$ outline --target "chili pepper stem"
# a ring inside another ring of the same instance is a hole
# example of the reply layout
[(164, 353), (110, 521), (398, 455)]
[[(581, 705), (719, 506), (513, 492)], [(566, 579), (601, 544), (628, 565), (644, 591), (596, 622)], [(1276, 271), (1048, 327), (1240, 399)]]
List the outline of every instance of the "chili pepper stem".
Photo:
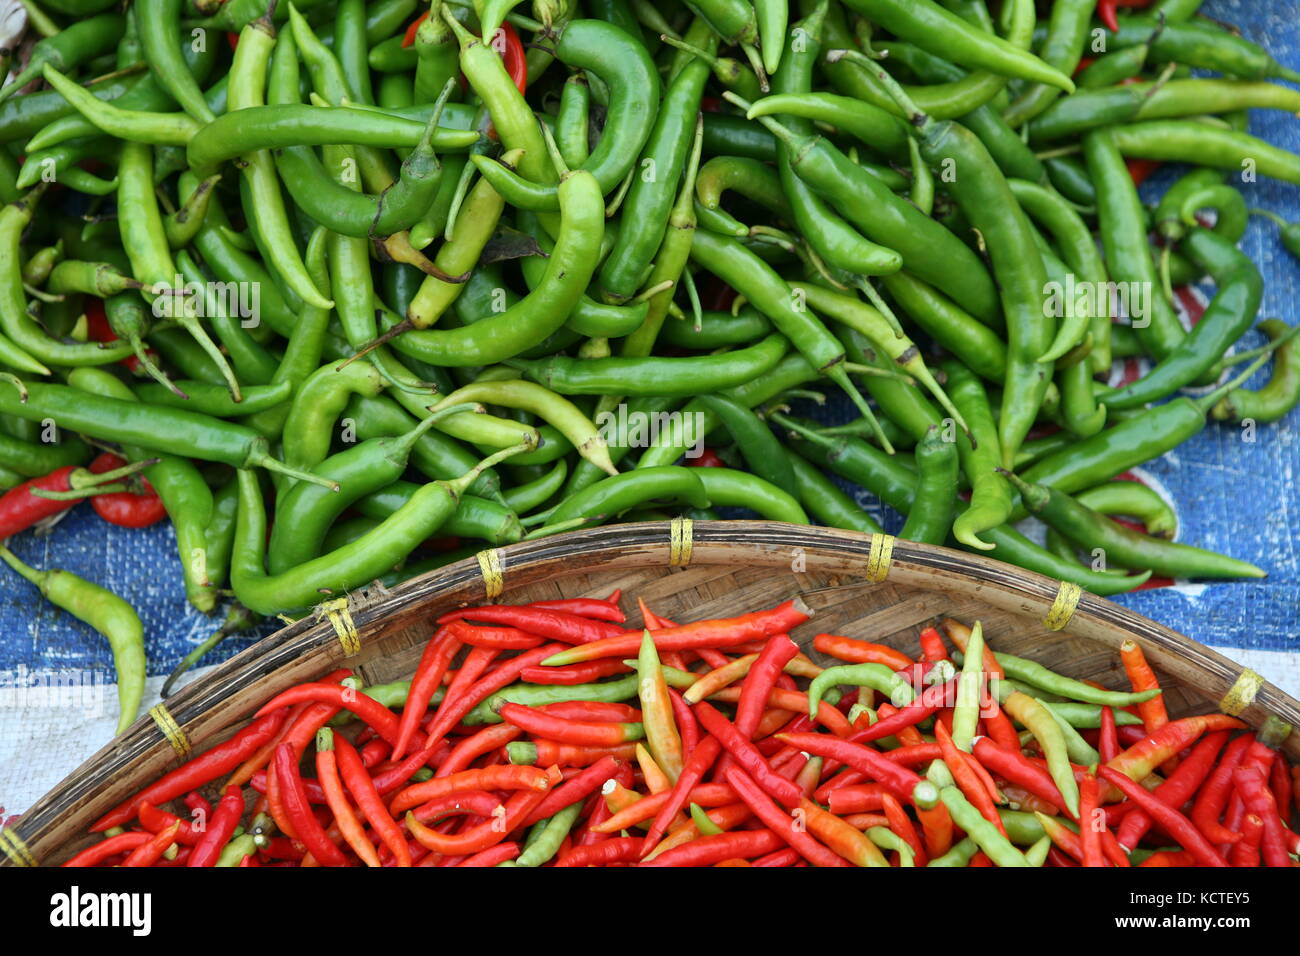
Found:
[(1252, 362), (1243, 372), (1206, 395), (1192, 399), (1194, 405), (1205, 413), (1209, 412), (1217, 402), (1234, 390), (1242, 386), (1267, 362), (1274, 351), (1300, 333), (1300, 326), (1296, 326), (1284, 335), (1261, 348), (1262, 354)]
[(842, 363), (822, 372), (845, 392), (864, 418), (870, 423), (883, 451), (890, 455), (894, 455), (896, 451), (875, 414), (849, 377), (847, 363)]
[(41, 572), (24, 563), (5, 545), (0, 544), (0, 558), (21, 576), (40, 589), (49, 572)]

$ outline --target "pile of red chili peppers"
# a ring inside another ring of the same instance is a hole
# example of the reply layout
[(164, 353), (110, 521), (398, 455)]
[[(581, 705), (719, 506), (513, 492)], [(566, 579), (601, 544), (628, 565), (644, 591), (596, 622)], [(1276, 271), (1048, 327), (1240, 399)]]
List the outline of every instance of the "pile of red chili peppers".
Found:
[(90, 829), (104, 837), (68, 860), (68, 866), (774, 866), (1295, 866), (1300, 844), (1294, 828), (1296, 772), (1278, 748), (1291, 729), (1269, 721), (1257, 732), (1223, 713), (1169, 719), (1152, 669), (1132, 641), (1120, 650), (1131, 692), (1109, 691), (985, 647), (981, 631), (948, 619), (921, 631), (919, 660), (883, 644), (819, 633), (811, 646), (836, 666), (820, 668), (788, 635), (812, 614), (798, 599), (737, 617), (677, 625), (639, 603), (645, 628), (626, 629), (617, 591), (606, 599), (584, 598), (468, 608), (442, 616), (411, 681), (361, 688), (352, 671), (340, 670), (275, 695), (237, 735), (171, 772), (103, 815)]

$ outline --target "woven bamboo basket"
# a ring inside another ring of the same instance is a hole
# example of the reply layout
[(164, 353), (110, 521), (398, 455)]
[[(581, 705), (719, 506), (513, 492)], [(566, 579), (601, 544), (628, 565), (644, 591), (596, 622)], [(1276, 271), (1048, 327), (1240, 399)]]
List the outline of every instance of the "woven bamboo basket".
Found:
[[(0, 865), (57, 864), (91, 842), (86, 827), (111, 807), (176, 765), (191, 748), (199, 753), (234, 734), (258, 706), (280, 690), (348, 665), (373, 685), (411, 676), (435, 619), (450, 609), (487, 600), (515, 603), (564, 597), (601, 596), (622, 587), (630, 627), (640, 622), (634, 599), (641, 595), (658, 614), (684, 622), (766, 608), (798, 594), (816, 613), (791, 636), (806, 646), (817, 632), (830, 632), (883, 642), (916, 655), (919, 631), (939, 615), (982, 622), (991, 647), (1035, 660), (1066, 674), (1121, 689), (1126, 684), (1116, 649), (1126, 638), (1138, 642), (1161, 677), (1172, 716), (1224, 709), (1258, 727), (1270, 713), (1300, 727), (1300, 703), (1263, 679), (1193, 640), (1106, 600), (1008, 564), (941, 547), (919, 545), (887, 536), (766, 522), (680, 520), (599, 528), (511, 545), (412, 579), (394, 590), (355, 594), (271, 635), (187, 686), (90, 759), (37, 803), (4, 836)], [(1292, 734), (1283, 747), (1292, 760), (1300, 759), (1300, 734)]]

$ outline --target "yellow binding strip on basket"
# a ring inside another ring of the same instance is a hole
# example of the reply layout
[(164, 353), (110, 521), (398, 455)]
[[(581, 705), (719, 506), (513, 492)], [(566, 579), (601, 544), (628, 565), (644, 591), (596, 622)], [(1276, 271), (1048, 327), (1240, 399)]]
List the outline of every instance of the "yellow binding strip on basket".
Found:
[(360, 636), (350, 612), (348, 598), (338, 598), (318, 604), (317, 617), (323, 617), (331, 624), (340, 643), (345, 657), (353, 656), (361, 651)]
[(39, 864), (37, 860), (20, 836), (12, 829), (8, 827), (0, 827), (0, 849), (16, 866), (36, 868)]
[(888, 576), (892, 562), (892, 554), (896, 537), (886, 534), (872, 534), (867, 561), (866, 575), (869, 581), (876, 583), (882, 583)]
[(476, 557), (479, 565), (484, 582), (487, 599), (495, 599), (503, 593), (504, 585), (503, 565), (499, 549), (486, 549), (477, 553)]
[(1253, 703), (1257, 694), (1264, 682), (1264, 678), (1260, 674), (1246, 667), (1240, 674), (1236, 681), (1219, 703), (1220, 710), (1224, 713), (1233, 716), (1238, 715)]
[(192, 749), (192, 745), (187, 735), (163, 703), (161, 703), (149, 709), (148, 714), (153, 720), (176, 754), (182, 758), (188, 756)]
[(670, 566), (677, 567), (684, 567), (690, 564), (693, 552), (693, 525), (692, 520), (678, 517), (673, 519), (670, 523)]
[(1058, 631), (1065, 628), (1073, 616), (1082, 595), (1082, 589), (1079, 585), (1069, 582), (1061, 582), (1055, 599), (1043, 622), (1049, 630)]

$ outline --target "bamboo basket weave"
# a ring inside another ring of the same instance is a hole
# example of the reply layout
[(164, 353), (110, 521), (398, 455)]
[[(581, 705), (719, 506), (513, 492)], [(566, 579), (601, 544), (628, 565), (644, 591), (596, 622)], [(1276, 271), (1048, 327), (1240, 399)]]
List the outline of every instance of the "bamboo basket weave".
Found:
[[(991, 648), (1027, 657), (1071, 676), (1118, 689), (1127, 686), (1116, 650), (1126, 638), (1138, 642), (1162, 680), (1169, 712), (1175, 716), (1223, 709), (1258, 727), (1270, 713), (1300, 727), (1300, 703), (1252, 672), (1203, 646), (1127, 609), (1057, 581), (985, 557), (879, 536), (770, 522), (722, 521), (695, 522), (680, 520), (595, 528), (491, 550), (406, 582), (395, 589), (356, 593), (347, 601), (325, 603), (313, 614), (271, 635), (187, 686), (82, 765), (0, 835), (0, 865), (56, 865), (90, 842), (86, 828), (107, 810), (179, 763), (189, 751), (201, 752), (236, 733), (255, 709), (277, 692), (346, 665), (373, 685), (411, 676), (432, 630), (432, 619), (454, 608), (487, 600), (515, 603), (564, 597), (601, 596), (622, 587), (629, 626), (640, 624), (635, 597), (641, 596), (657, 613), (682, 623), (772, 606), (797, 594), (815, 611), (814, 617), (791, 635), (804, 646), (820, 631), (872, 639), (918, 655), (918, 631), (940, 615), (982, 622)], [(1283, 748), (1293, 761), (1300, 759), (1300, 734), (1292, 733)]]

